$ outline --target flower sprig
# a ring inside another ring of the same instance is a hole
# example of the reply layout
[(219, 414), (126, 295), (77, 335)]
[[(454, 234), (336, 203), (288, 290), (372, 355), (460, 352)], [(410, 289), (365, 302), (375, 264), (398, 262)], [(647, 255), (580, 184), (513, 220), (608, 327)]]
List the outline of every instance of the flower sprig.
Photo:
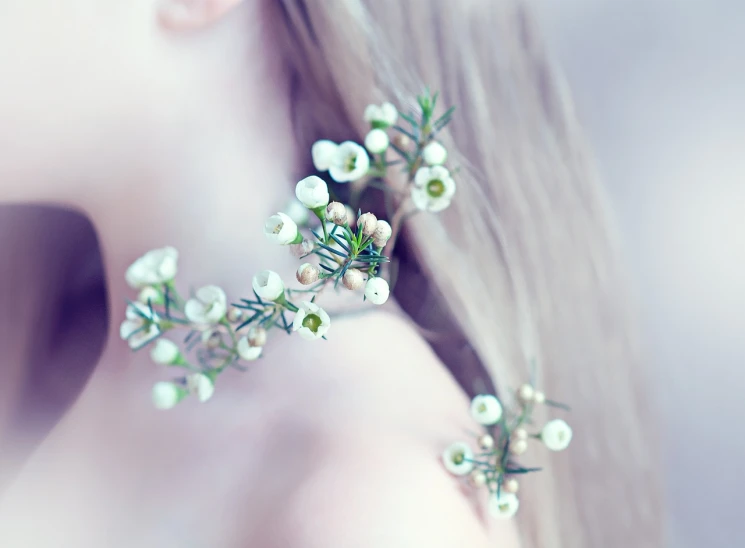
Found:
[(545, 395), (526, 382), (518, 391), (516, 407), (510, 412), (506, 411), (496, 396), (485, 394), (475, 396), (471, 402), (471, 416), (485, 431), (476, 438), (476, 450), (469, 443), (461, 441), (452, 444), (441, 454), (444, 467), (453, 475), (467, 477), (471, 486), (478, 488), (487, 488), (489, 492), (488, 508), (491, 515), (501, 519), (511, 518), (518, 510), (519, 500), (516, 494), (519, 489), (518, 476), (539, 471), (541, 468), (525, 468), (514, 460), (528, 452), (530, 440), (536, 440), (552, 451), (561, 451), (567, 448), (572, 438), (572, 430), (566, 422), (560, 419), (551, 420), (538, 432), (531, 431), (532, 417), (535, 406), (545, 404), (557, 407), (565, 407), (546, 400)]
[[(440, 211), (449, 205), (455, 191), (454, 180), (444, 164), (448, 151), (435, 139), (452, 117), (452, 108), (436, 119), (437, 94), (426, 92), (417, 99), (417, 109), (404, 114), (389, 102), (366, 107), (364, 117), (371, 127), (362, 145), (350, 140), (338, 144), (328, 140), (316, 141), (311, 148), (311, 159), (317, 172), (326, 172), (334, 183), (359, 182), (361, 191), (380, 189), (385, 193), (390, 223), (370, 212), (364, 213), (338, 201), (331, 201), (328, 182), (315, 174), (298, 181), (292, 211), (279, 212), (265, 220), (262, 231), (272, 243), (289, 247), (302, 261), (295, 276), (301, 287), (288, 287), (278, 272), (264, 269), (252, 278), (252, 295), (230, 304), (224, 291), (216, 285), (202, 286), (186, 299), (177, 292), (178, 251), (171, 247), (150, 251), (130, 266), (125, 277), (131, 287), (140, 291), (137, 300), (129, 303), (119, 332), (134, 350), (150, 346), (152, 361), (182, 370), (175, 379), (157, 383), (152, 390), (155, 407), (167, 410), (191, 394), (204, 402), (212, 397), (218, 376), (229, 368), (245, 370), (249, 363), (261, 357), (272, 331), (296, 332), (305, 340), (326, 339), (333, 317), (316, 301), (327, 288), (361, 291), (363, 300), (379, 306), (389, 299), (390, 287), (381, 270), (388, 261), (404, 218), (418, 211)], [(406, 188), (402, 188), (388, 170), (402, 165)], [(310, 215), (318, 220), (318, 226), (305, 228)], [(174, 334), (183, 331), (181, 345)], [(356, 207), (360, 192), (350, 201)], [(389, 158), (391, 151), (399, 158)], [(302, 220), (302, 228), (294, 219)]]

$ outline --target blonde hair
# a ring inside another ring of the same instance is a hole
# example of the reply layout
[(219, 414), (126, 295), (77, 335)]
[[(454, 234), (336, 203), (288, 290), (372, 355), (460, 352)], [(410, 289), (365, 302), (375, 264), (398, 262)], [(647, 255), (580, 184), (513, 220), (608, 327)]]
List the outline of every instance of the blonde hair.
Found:
[(545, 470), (522, 481), (519, 522), (523, 547), (564, 548), (661, 545), (661, 497), (649, 416), (639, 392), (640, 371), (613, 234), (609, 231), (605, 201), (584, 144), (565, 84), (549, 59), (528, 10), (520, 0), (430, 0), (320, 1), (283, 0), (280, 5), (287, 35), (287, 56), (293, 68), (293, 100), (299, 145), (306, 151), (317, 138), (361, 140), (367, 127), (360, 115), (368, 103), (388, 99), (409, 105), (424, 83), (441, 92), (442, 101), (459, 109), (445, 142), (451, 152), (457, 143), (458, 191), (452, 207), (442, 215), (420, 215), (408, 223), (399, 249), (400, 269), (397, 298), (410, 316), (429, 330), (456, 332), (455, 337), (431, 343), (469, 394), (496, 388), (504, 399), (534, 371), (548, 396), (571, 404), (575, 439), (569, 452), (540, 458)]

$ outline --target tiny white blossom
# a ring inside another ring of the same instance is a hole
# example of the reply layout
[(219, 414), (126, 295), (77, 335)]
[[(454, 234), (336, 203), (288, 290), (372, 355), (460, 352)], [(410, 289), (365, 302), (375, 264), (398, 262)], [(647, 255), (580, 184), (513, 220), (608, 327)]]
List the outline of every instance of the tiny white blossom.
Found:
[(187, 383), (187, 390), (198, 397), (199, 401), (203, 403), (209, 400), (214, 393), (215, 389), (213, 381), (206, 375), (201, 373), (190, 374), (186, 379)]
[(160, 333), (159, 323), (160, 319), (154, 311), (152, 313), (148, 306), (141, 303), (132, 303), (126, 307), (126, 318), (120, 326), (120, 335), (122, 339), (126, 340), (131, 348), (136, 349), (141, 347), (157, 337)]
[(160, 338), (156, 342), (151, 351), (151, 358), (155, 363), (168, 365), (176, 363), (180, 356), (180, 351), (178, 346), (171, 340)]
[(251, 346), (246, 335), (239, 340), (237, 344), (236, 349), (239, 355), (243, 360), (247, 361), (251, 361), (255, 360), (259, 358), (262, 352), (263, 347), (259, 346)]
[(490, 496), (488, 506), (490, 515), (495, 518), (500, 519), (509, 519), (515, 515), (519, 507), (519, 500), (515, 494), (502, 489), (498, 497), (496, 492)]
[(461, 476), (469, 474), (474, 468), (474, 464), (472, 461), (474, 458), (473, 450), (465, 443), (461, 442), (456, 442), (449, 446), (443, 453), (442, 458), (445, 468), (452, 474)]
[(329, 174), (332, 179), (337, 182), (348, 182), (357, 180), (366, 175), (369, 169), (370, 161), (369, 157), (365, 149), (357, 143), (350, 141), (345, 141), (339, 145), (329, 170)]
[(173, 280), (177, 273), (178, 251), (171, 246), (153, 250), (148, 252), (133, 263), (127, 270), (125, 274), (125, 279), (130, 286), (135, 289), (140, 289), (149, 285), (158, 285)]
[(293, 323), (293, 331), (297, 331), (301, 337), (307, 340), (314, 340), (323, 337), (327, 332), (330, 326), (330, 317), (319, 305), (306, 301), (300, 303), (298, 312), (296, 312)]
[(315, 168), (319, 171), (328, 171), (332, 164), (339, 145), (329, 140), (320, 140), (313, 143), (311, 150), (312, 160)]
[(185, 305), (184, 312), (188, 320), (195, 324), (202, 326), (207, 326), (215, 324), (224, 318), (227, 311), (227, 298), (225, 293), (219, 286), (209, 285), (201, 288), (197, 291), (194, 298), (188, 300)]
[(540, 435), (541, 439), (547, 448), (552, 451), (562, 451), (568, 447), (572, 438), (572, 429), (566, 422), (560, 419), (556, 419), (547, 423), (542, 430)]
[(152, 399), (154, 406), (158, 409), (165, 410), (170, 409), (176, 405), (180, 400), (184, 398), (187, 394), (186, 390), (171, 382), (158, 382), (153, 386), (152, 393)]
[(377, 154), (381, 154), (388, 148), (390, 141), (386, 132), (382, 129), (377, 128), (371, 130), (366, 136), (364, 141), (365, 147), (370, 153)]
[(436, 141), (434, 141), (425, 146), (422, 152), (422, 157), (427, 164), (432, 166), (441, 165), (447, 160), (447, 151), (443, 145)]
[(327, 184), (320, 178), (316, 176), (309, 176), (298, 182), (296, 186), (296, 196), (301, 203), (310, 209), (315, 209), (326, 206), (329, 201), (329, 194)]
[(502, 406), (496, 397), (492, 395), (478, 395), (473, 398), (471, 405), (471, 415), (479, 424), (486, 425), (491, 425), (495, 424), (501, 419), (503, 411)]
[(518, 391), (518, 396), (522, 401), (527, 403), (533, 401), (535, 394), (535, 390), (532, 385), (526, 383), (521, 385)]
[(383, 278), (377, 277), (370, 277), (365, 286), (365, 291), (364, 291), (366, 299), (373, 303), (373, 304), (380, 305), (384, 304), (388, 299), (390, 291), (388, 283)]
[(385, 102), (381, 105), (369, 104), (364, 111), (364, 120), (376, 126), (391, 126), (395, 124), (398, 118), (398, 112), (395, 106), (389, 102)]
[(164, 304), (164, 297), (160, 291), (154, 287), (150, 286), (146, 286), (139, 292), (137, 300), (146, 305), (149, 303), (156, 304)]
[(268, 270), (264, 270), (255, 275), (252, 282), (253, 289), (260, 298), (269, 301), (274, 301), (284, 295), (284, 286), (281, 278), (276, 272)]
[(280, 212), (270, 217), (265, 223), (264, 228), (264, 232), (267, 238), (272, 242), (281, 245), (288, 245), (302, 241), (298, 239), (299, 232), (296, 223), (285, 213)]
[(420, 167), (415, 175), (414, 184), (412, 187), (411, 194), (414, 204), (418, 209), (438, 212), (448, 207), (455, 192), (456, 186), (447, 169), (441, 166), (435, 166), (431, 167)]

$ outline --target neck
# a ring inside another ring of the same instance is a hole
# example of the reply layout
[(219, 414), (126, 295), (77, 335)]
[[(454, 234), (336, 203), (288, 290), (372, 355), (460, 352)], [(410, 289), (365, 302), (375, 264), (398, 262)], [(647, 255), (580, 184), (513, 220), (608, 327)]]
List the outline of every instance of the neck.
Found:
[(209, 89), (193, 77), (194, 87), (178, 108), (168, 104), (169, 113), (155, 113), (115, 158), (109, 157), (87, 175), (106, 182), (106, 190), (89, 199), (87, 207), (98, 230), (104, 256), (109, 295), (111, 335), (115, 336), (128, 299), (136, 296), (124, 281), (124, 272), (132, 261), (150, 249), (171, 245), (181, 252), (177, 285), (183, 294), (208, 283), (222, 286), (231, 300), (250, 295), (252, 275), (266, 267), (289, 274), (296, 265), (286, 249), (271, 245), (261, 233), (265, 218), (282, 209), (293, 195), (294, 169), (297, 156), (292, 133), (287, 82), (276, 73), (267, 78), (248, 79), (241, 84), (244, 92), (225, 94), (232, 75), (227, 71), (223, 76), (211, 74)]

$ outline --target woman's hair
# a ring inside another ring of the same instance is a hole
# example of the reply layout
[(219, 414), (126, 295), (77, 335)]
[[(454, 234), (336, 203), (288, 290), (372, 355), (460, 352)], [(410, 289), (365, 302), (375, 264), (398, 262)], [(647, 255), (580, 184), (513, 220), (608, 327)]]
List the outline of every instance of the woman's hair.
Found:
[(496, 389), (502, 399), (533, 374), (548, 397), (571, 404), (575, 439), (569, 452), (536, 457), (545, 470), (522, 481), (519, 523), (524, 547), (659, 547), (662, 542), (662, 505), (650, 416), (640, 395), (640, 365), (627, 308), (627, 295), (603, 193), (589, 159), (564, 81), (549, 59), (532, 17), (521, 0), (344, 0), (324, 1), (284, 0), (280, 3), (291, 69), (294, 116), (300, 148), (307, 151), (316, 138), (362, 140), (367, 127), (361, 115), (367, 103), (388, 100), (407, 106), (426, 84), (441, 93), (442, 106), (457, 105), (456, 117), (443, 138), (456, 165), (458, 190), (451, 208), (439, 215), (419, 215), (408, 222), (398, 249), (399, 271), (395, 294), (403, 308), (426, 332), (448, 334), (431, 338), (431, 344), (469, 394)]

